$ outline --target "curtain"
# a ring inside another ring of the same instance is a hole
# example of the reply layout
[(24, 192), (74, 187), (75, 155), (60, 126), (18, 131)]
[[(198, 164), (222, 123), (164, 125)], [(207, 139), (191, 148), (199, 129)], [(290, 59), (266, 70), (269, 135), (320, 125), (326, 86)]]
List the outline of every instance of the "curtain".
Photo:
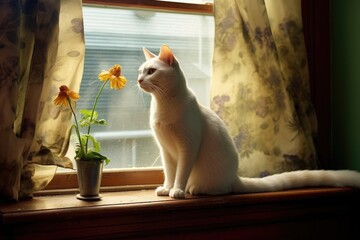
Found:
[(301, 12), (301, 0), (215, 0), (215, 45), (213, 63), (213, 76), (211, 90), (211, 106), (226, 123), (238, 151), (239, 159), (239, 175), (250, 177), (261, 177), (272, 174), (287, 171), (317, 168), (317, 158), (313, 141), (317, 131), (317, 121), (310, 97), (308, 66), (303, 34)]
[(81, 0), (22, 0), (18, 1), (6, 0), (0, 2), (0, 128), (0, 194), (1, 198), (16, 200), (33, 196), (33, 192), (44, 188), (54, 176), (57, 166), (72, 168), (72, 162), (65, 156), (68, 146), (71, 124), (71, 111), (53, 106), (53, 100), (56, 96), (61, 85), (67, 85), (72, 89), (78, 91), (83, 70), (84, 54), (84, 41)]

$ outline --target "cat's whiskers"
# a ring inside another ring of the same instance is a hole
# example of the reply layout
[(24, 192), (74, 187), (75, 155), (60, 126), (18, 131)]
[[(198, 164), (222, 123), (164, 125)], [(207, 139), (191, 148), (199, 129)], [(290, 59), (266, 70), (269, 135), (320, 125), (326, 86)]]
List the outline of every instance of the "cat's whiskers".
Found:
[(154, 91), (154, 93), (158, 98), (161, 102), (164, 102), (165, 96), (165, 92), (162, 88), (157, 85), (153, 83), (152, 82), (151, 86)]
[(136, 83), (132, 88), (134, 88), (136, 93), (138, 102), (141, 103), (142, 106), (145, 106), (146, 105), (144, 97), (144, 93)]

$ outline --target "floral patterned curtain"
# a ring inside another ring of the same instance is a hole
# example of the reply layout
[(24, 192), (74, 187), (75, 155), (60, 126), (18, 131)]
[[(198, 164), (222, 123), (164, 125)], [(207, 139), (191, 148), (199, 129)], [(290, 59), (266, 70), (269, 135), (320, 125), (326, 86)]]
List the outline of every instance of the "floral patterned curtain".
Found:
[(84, 52), (84, 41), (81, 0), (22, 0), (18, 1), (6, 0), (0, 2), (0, 127), (0, 197), (17, 200), (23, 198), (30, 197), (34, 191), (42, 189), (52, 178), (56, 170), (56, 166), (72, 167), (71, 161), (64, 156), (68, 146), (68, 141), (71, 124), (71, 113), (55, 107), (52, 102), (57, 93), (60, 86), (64, 84), (78, 91), (83, 70)]
[(239, 168), (239, 175), (250, 177), (260, 177), (281, 172), (302, 169), (313, 169), (317, 167), (317, 158), (313, 142), (313, 138), (317, 130), (316, 116), (310, 99), (308, 65), (303, 35), (301, 12), (301, 0), (215, 0), (215, 46), (213, 64), (213, 76), (211, 98), (211, 106), (226, 123), (232, 136), (238, 151), (240, 161)]

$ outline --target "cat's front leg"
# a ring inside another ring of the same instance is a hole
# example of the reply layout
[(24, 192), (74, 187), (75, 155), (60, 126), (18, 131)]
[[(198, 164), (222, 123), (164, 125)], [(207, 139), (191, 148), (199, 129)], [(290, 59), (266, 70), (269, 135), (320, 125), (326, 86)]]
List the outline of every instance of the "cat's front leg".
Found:
[(163, 150), (161, 154), (163, 166), (164, 166), (164, 182), (163, 186), (159, 186), (155, 191), (157, 196), (169, 196), (170, 192), (170, 190), (173, 187), (174, 183), (176, 168), (174, 161), (172, 161), (169, 154)]
[(194, 163), (196, 158), (193, 153), (194, 151), (190, 151), (187, 153), (185, 153), (181, 156), (180, 157), (177, 165), (176, 174), (174, 185), (174, 186), (170, 191), (169, 196), (173, 198), (185, 198), (185, 189)]
[(165, 186), (161, 186), (157, 187), (155, 191), (157, 196), (169, 196), (170, 192), (170, 188)]
[(185, 191), (182, 189), (178, 188), (174, 188), (170, 190), (169, 196), (173, 198), (185, 198)]

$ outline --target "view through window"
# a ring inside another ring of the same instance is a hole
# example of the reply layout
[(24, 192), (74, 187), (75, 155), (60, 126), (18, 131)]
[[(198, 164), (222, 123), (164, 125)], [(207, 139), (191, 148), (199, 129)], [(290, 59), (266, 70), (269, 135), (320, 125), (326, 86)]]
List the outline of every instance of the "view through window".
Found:
[[(187, 77), (189, 87), (193, 89), (200, 103), (209, 106), (209, 93), (213, 44), (213, 16), (176, 13), (172, 13), (104, 7), (84, 6), (83, 11), (86, 49), (85, 56), (85, 66), (80, 91), (80, 99), (77, 104), (77, 109), (90, 109), (101, 82), (96, 77), (101, 70), (106, 70), (114, 64), (119, 63), (128, 82), (127, 86), (120, 91), (112, 90), (105, 88), (97, 107), (100, 118), (105, 118), (108, 122), (109, 126), (99, 126), (93, 128), (94, 137), (100, 141), (102, 153), (110, 158), (111, 162), (105, 167), (109, 169), (147, 167), (161, 167), (159, 152), (149, 127), (149, 118), (150, 96), (140, 91), (137, 86), (138, 69), (145, 59), (141, 48), (145, 47), (157, 55), (162, 44), (169, 45), (179, 60)], [(74, 148), (76, 139), (73, 135), (70, 148)], [(69, 149), (68, 157), (72, 158), (73, 149)]]

